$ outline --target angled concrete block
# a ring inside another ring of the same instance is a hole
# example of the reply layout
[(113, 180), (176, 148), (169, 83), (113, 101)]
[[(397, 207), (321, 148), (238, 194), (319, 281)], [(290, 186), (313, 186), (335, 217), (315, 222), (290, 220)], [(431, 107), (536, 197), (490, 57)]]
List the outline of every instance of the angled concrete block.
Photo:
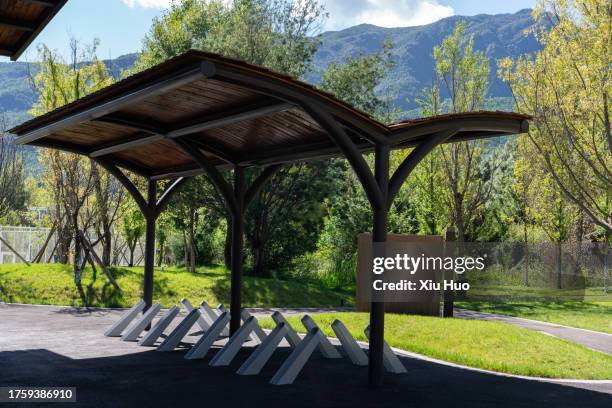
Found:
[[(229, 312), (221, 302), (217, 307), (216, 312), (219, 316), (224, 312)], [(221, 333), (221, 336), (228, 337), (229, 337), (230, 332), (229, 329), (229, 325), (226, 327), (225, 327)]]
[(256, 328), (260, 328), (257, 320), (254, 316), (250, 316), (247, 320), (229, 340), (226, 344), (214, 357), (209, 364), (211, 366), (228, 366), (241, 348), (244, 343), (249, 337), (251, 335), (255, 333)]
[(203, 359), (217, 339), (218, 339), (222, 332), (229, 322), (230, 318), (229, 312), (223, 312), (213, 324), (210, 328), (187, 353), (184, 358), (187, 359)]
[(338, 358), (342, 358), (342, 356), (336, 349), (325, 335), (318, 327), (312, 318), (308, 315), (304, 315), (301, 320), (308, 333), (309, 333), (316, 328), (319, 329), (318, 332), (321, 338), (320, 340), (319, 349), (323, 356), (327, 358), (333, 359)]
[[(210, 327), (210, 323), (202, 316), (200, 316), (197, 321), (196, 324), (204, 331), (208, 330)], [(191, 304), (188, 299), (184, 298), (180, 301), (187, 313), (189, 313), (193, 310), (195, 309)]]
[(254, 375), (258, 374), (269, 359), (279, 344), (287, 335), (287, 325), (283, 322), (277, 324), (276, 328), (270, 333), (268, 335), (264, 341), (259, 345), (242, 365), (237, 372), (240, 375)]
[(313, 352), (321, 343), (321, 339), (325, 338), (318, 327), (313, 327), (301, 341), (271, 379), (270, 383), (274, 385), (287, 385), (292, 384), (297, 376), (301, 371)]
[(123, 314), (119, 320), (115, 323), (106, 331), (104, 335), (108, 337), (116, 337), (120, 336), (123, 331), (137, 316), (141, 311), (145, 308), (146, 304), (144, 300), (140, 300), (139, 302)]
[(291, 347), (296, 347), (300, 343), (301, 339), (299, 336), (289, 323), (280, 312), (277, 311), (273, 313), (272, 318), (276, 324), (284, 323), (287, 329), (287, 335), (286, 337)]
[(218, 314), (204, 301), (202, 301), (200, 305), (200, 310), (202, 315), (205, 316), (209, 323), (212, 325), (213, 322), (218, 318)]
[(157, 351), (170, 351), (174, 350), (196, 322), (200, 314), (198, 310), (194, 308), (181, 322), (166, 338), (162, 343), (158, 346)]
[(125, 334), (122, 335), (121, 340), (124, 341), (136, 341), (140, 335), (151, 322), (159, 312), (161, 308), (160, 304), (155, 304), (148, 310), (147, 310), (141, 318), (133, 322), (126, 330)]
[[(383, 354), (383, 358), (384, 366), (387, 371), (391, 373), (398, 374), (406, 373), (407, 371), (397, 356), (392, 350), (385, 340), (383, 344), (384, 351)], [(370, 328), (368, 325), (364, 331), (369, 340), (370, 332)]]
[(368, 366), (368, 357), (364, 351), (359, 345), (341, 321), (335, 320), (331, 326), (342, 345), (343, 349), (353, 364), (360, 366)]
[(179, 308), (176, 306), (171, 307), (157, 322), (147, 333), (145, 333), (138, 343), (141, 346), (150, 346), (154, 345), (157, 340), (179, 312)]
[[(250, 335), (251, 340), (259, 344), (265, 340), (266, 336), (267, 336), (264, 330), (257, 324), (254, 329), (252, 333)], [(251, 314), (245, 309), (244, 308), (241, 312), (241, 320), (242, 320), (244, 324), (251, 316)]]

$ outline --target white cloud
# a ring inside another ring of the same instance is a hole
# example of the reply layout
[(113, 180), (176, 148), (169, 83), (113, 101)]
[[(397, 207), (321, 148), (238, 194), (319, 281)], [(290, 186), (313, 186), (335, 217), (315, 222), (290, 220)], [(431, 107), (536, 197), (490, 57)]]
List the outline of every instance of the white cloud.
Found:
[(398, 27), (422, 25), (431, 23), (446, 17), (454, 15), (454, 9), (450, 6), (440, 5), (437, 0), (323, 0), (330, 17), (325, 29), (340, 29), (363, 23), (371, 24), (383, 27)]
[[(385, 27), (398, 27), (422, 25), (431, 23), (446, 17), (454, 15), (454, 9), (450, 6), (439, 4), (437, 0), (319, 0), (329, 13), (329, 19), (326, 24), (325, 30), (337, 30), (364, 23)], [(156, 8), (160, 9), (169, 7), (172, 0), (120, 0), (129, 7)]]
[(124, 3), (130, 7), (133, 8), (137, 6), (147, 8), (159, 8), (157, 9), (165, 8), (169, 6), (172, 0), (120, 0)]

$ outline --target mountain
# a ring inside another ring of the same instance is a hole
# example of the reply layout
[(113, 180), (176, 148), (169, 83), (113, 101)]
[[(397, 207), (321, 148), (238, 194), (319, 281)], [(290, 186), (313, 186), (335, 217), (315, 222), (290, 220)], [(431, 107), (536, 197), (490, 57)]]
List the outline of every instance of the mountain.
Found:
[[(474, 36), (475, 49), (483, 50), (490, 59), (491, 68), (490, 89), (490, 107), (511, 109), (510, 94), (508, 87), (497, 78), (497, 59), (507, 56), (515, 58), (523, 53), (532, 53), (538, 50), (540, 46), (533, 36), (524, 33), (533, 23), (530, 10), (526, 9), (513, 14), (479, 15), (466, 17), (456, 16), (443, 19), (431, 24), (413, 27), (385, 28), (364, 24), (338, 31), (326, 32), (320, 35), (321, 45), (314, 58), (315, 71), (307, 76), (307, 80), (315, 83), (319, 81), (326, 67), (333, 61), (341, 62), (347, 55), (357, 55), (361, 52), (368, 54), (378, 51), (386, 40), (390, 40), (394, 46), (393, 50), (394, 68), (381, 88), (391, 90), (396, 93), (395, 104), (407, 113), (406, 117), (417, 115), (415, 100), (425, 86), (431, 85), (434, 64), (431, 50), (451, 33), (456, 23), (461, 20), (465, 20), (467, 25), (467, 33)], [(27, 112), (37, 98), (29, 83), (29, 73), (36, 74), (38, 65), (19, 62), (0, 63), (0, 109), (4, 114), (6, 125), (12, 125), (27, 119)], [(104, 61), (114, 76), (118, 78), (123, 70), (131, 66), (136, 58), (136, 54), (131, 54)]]
[(369, 54), (380, 50), (385, 41), (390, 40), (394, 46), (392, 54), (395, 66), (386, 82), (382, 86), (397, 92), (398, 96), (395, 100), (395, 104), (404, 110), (414, 109), (416, 105), (414, 101), (424, 87), (430, 86), (433, 78), (434, 63), (432, 52), (433, 47), (440, 44), (445, 37), (452, 33), (456, 23), (463, 19), (466, 23), (466, 31), (468, 35), (474, 35), (474, 45), (475, 49), (484, 51), (490, 60), (490, 95), (495, 98), (506, 98), (510, 96), (509, 88), (497, 77), (497, 59), (508, 56), (515, 58), (522, 54), (535, 52), (540, 49), (540, 45), (532, 35), (526, 36), (524, 31), (533, 25), (531, 10), (525, 9), (513, 14), (479, 15), (466, 17), (458, 16), (449, 17), (427, 25), (411, 27), (385, 28), (364, 24), (352, 27), (339, 31), (323, 33), (320, 37), (322, 44), (314, 59), (317, 71), (307, 78), (315, 83), (321, 76), (328, 64), (332, 62), (340, 62), (348, 55), (357, 55), (361, 52)]
[[(30, 78), (36, 75), (39, 69), (38, 63), (14, 62), (4, 62), (0, 64), (0, 111), (3, 115), (3, 127), (8, 128), (29, 118), (28, 111), (36, 100), (36, 94), (30, 83)], [(103, 60), (110, 72), (115, 78), (119, 78), (122, 71), (132, 66), (138, 54), (129, 54), (110, 60)]]

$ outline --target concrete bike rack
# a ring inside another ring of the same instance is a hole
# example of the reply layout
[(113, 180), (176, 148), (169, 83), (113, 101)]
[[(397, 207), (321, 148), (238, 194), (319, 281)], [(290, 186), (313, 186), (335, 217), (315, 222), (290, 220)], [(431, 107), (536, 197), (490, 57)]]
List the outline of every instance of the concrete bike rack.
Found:
[(209, 364), (211, 366), (228, 366), (241, 348), (245, 341), (255, 333), (258, 328), (261, 330), (257, 320), (254, 316), (250, 316), (233, 336), (229, 340), (226, 344), (214, 357)]
[(151, 322), (159, 312), (161, 308), (161, 304), (154, 304), (151, 308), (146, 311), (141, 318), (137, 320), (131, 325), (127, 328), (125, 333), (122, 335), (121, 340), (124, 341), (136, 341), (140, 335)]
[[(196, 324), (203, 330), (201, 331), (205, 331), (209, 329), (211, 324), (204, 316), (200, 316), (197, 321)], [(189, 313), (193, 310), (195, 309), (191, 304), (188, 299), (184, 298), (180, 300), (180, 302), (187, 313)]]
[[(224, 312), (229, 312), (221, 302), (217, 307), (216, 312), (219, 316)], [(228, 337), (229, 337), (230, 333), (229, 328), (229, 323), (228, 326), (225, 327), (221, 333), (221, 336)]]
[(106, 331), (104, 335), (108, 337), (116, 337), (120, 336), (123, 331), (136, 317), (141, 311), (145, 308), (146, 304), (144, 300), (140, 300), (139, 302), (123, 314), (120, 319), (116, 322)]
[[(254, 328), (252, 332), (250, 334), (250, 339), (256, 343), (259, 344), (264, 341), (267, 336), (263, 329), (257, 324)], [(244, 308), (241, 312), (241, 319), (243, 323), (246, 323), (252, 315), (245, 309)]]
[(352, 364), (360, 366), (368, 366), (368, 357), (364, 351), (359, 345), (344, 325), (340, 320), (335, 320), (331, 326), (340, 342), (343, 349), (352, 363)]
[(157, 340), (179, 312), (179, 308), (176, 306), (171, 307), (146, 334), (145, 333), (138, 343), (138, 345), (143, 346), (151, 346), (155, 344)]
[(319, 328), (313, 320), (309, 315), (304, 315), (301, 320), (308, 333), (309, 333), (315, 328), (319, 329), (318, 332), (321, 338), (320, 343), (318, 348), (325, 358), (333, 359), (342, 358), (342, 356), (336, 349), (329, 340)]
[(301, 371), (315, 349), (322, 345), (322, 339), (326, 338), (318, 327), (314, 326), (301, 341), (277, 371), (271, 380), (270, 383), (274, 385), (287, 385), (292, 384), (297, 376)]
[[(398, 374), (406, 373), (407, 371), (406, 369), (387, 343), (386, 340), (383, 345), (384, 350), (383, 354), (383, 358), (384, 366), (387, 371), (391, 373)], [(370, 327), (368, 326), (364, 331), (369, 340), (370, 334)]]
[(203, 359), (214, 343), (218, 339), (222, 332), (229, 322), (230, 318), (229, 312), (225, 311), (217, 318), (210, 328), (187, 353), (184, 358), (187, 359)]
[(273, 331), (269, 333), (265, 340), (258, 346), (244, 363), (240, 367), (237, 372), (240, 375), (254, 375), (258, 374), (269, 359), (284, 337), (288, 339), (289, 334), (288, 325), (284, 322), (279, 322)]
[(170, 351), (174, 350), (192, 327), (196, 323), (197, 319), (201, 316), (199, 310), (193, 309), (181, 322), (166, 338), (162, 343), (158, 346), (157, 351)]
[(301, 339), (300, 337), (280, 312), (277, 311), (272, 314), (272, 319), (278, 326), (281, 322), (285, 325), (287, 332), (286, 338), (291, 347), (294, 348), (300, 343)]

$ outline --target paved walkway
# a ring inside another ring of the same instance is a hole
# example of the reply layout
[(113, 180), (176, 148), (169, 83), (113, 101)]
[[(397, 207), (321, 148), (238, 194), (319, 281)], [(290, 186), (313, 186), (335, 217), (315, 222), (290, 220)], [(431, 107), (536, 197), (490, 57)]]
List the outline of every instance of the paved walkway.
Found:
[[(589, 408), (612, 406), (612, 382), (569, 383), (537, 381), (491, 374), (407, 356), (400, 357), (409, 372), (404, 375), (385, 375), (385, 387), (378, 389), (367, 387), (367, 367), (354, 367), (345, 360), (326, 360), (315, 352), (293, 386), (274, 387), (267, 383), (290, 352), (288, 347), (280, 347), (259, 376), (238, 376), (235, 372), (252, 350), (253, 345), (247, 344), (229, 367), (212, 368), (208, 366), (213, 350), (203, 361), (184, 360), (184, 347), (168, 353), (158, 353), (152, 348), (103, 336), (103, 332), (120, 316), (122, 310), (68, 308), (45, 306), (0, 305), (0, 386), (76, 386), (78, 404), (67, 404), (68, 407), (177, 406), (197, 405), (243, 407), (273, 407), (277, 406), (300, 407), (452, 407), (536, 407), (549, 406)], [(184, 343), (194, 343), (200, 335), (191, 332)], [(270, 314), (272, 309), (259, 312)]]
[(526, 328), (532, 330), (544, 333), (570, 341), (581, 344), (589, 348), (607, 353), (612, 355), (612, 334), (602, 333), (594, 331), (570, 327), (557, 324), (526, 319), (509, 316), (474, 311), (462, 309), (455, 309), (455, 317), (465, 319), (469, 319), (497, 321)]

